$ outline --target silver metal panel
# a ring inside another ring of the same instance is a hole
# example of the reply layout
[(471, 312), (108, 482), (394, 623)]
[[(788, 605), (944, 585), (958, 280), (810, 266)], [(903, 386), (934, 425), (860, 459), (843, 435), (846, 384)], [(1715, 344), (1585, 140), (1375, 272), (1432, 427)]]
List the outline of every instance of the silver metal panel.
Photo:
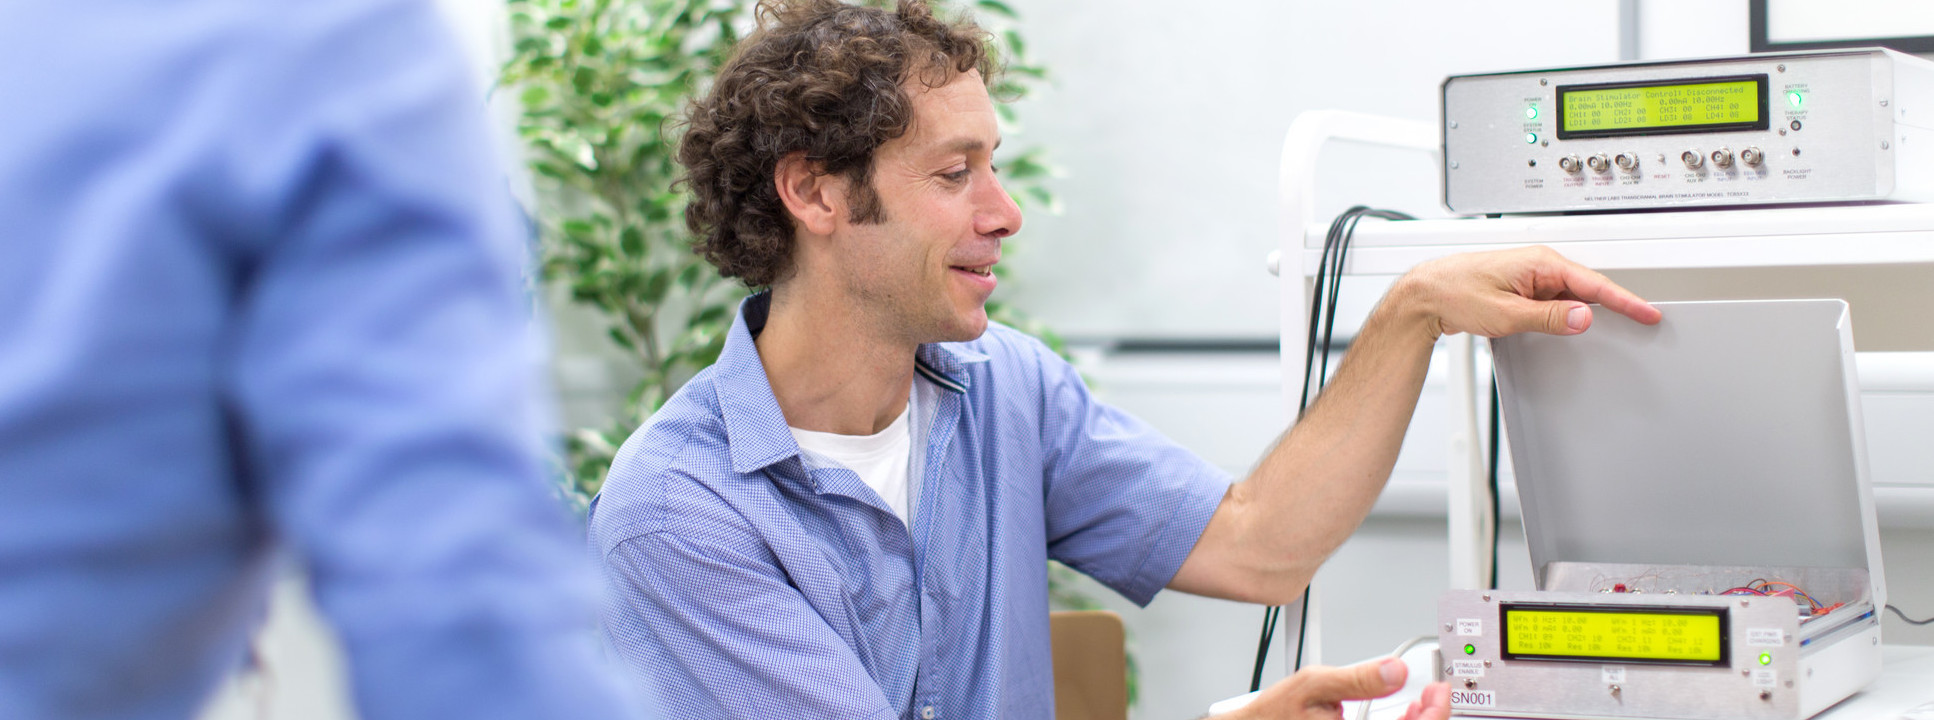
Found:
[[(1895, 125), (1928, 127), (1928, 120), (1893, 107), (1896, 93), (1911, 101), (1934, 92), (1934, 62), (1889, 51), (1876, 49), (1775, 54), (1691, 61), (1632, 63), (1612, 66), (1450, 77), (1443, 86), (1444, 202), (1454, 212), (1476, 214), (1878, 200), (1934, 200), (1934, 167), (1898, 162), (1900, 138)], [(1764, 74), (1766, 78), (1768, 129), (1606, 138), (1558, 138), (1558, 86), (1692, 79)], [(1679, 158), (1689, 150), (1705, 156), (1722, 147), (1735, 153), (1751, 146), (1766, 157), (1757, 169), (1738, 162), (1724, 169), (1710, 161), (1691, 169)], [(1562, 158), (1616, 157), (1627, 152), (1639, 158), (1636, 168), (1569, 172), (1559, 166)], [(1788, 91), (1802, 92), (1803, 103), (1796, 107), (1786, 101)]]
[[(1560, 592), (1459, 590), (1446, 593), (1439, 602), (1439, 642), (1444, 657), (1443, 678), (1452, 684), (1454, 713), (1491, 716), (1557, 718), (1657, 718), (1803, 720), (1871, 681), (1878, 670), (1877, 622), (1869, 609), (1855, 621), (1859, 632), (1804, 649), (1795, 603), (1789, 598), (1740, 596), (1675, 596)], [(1706, 667), (1620, 662), (1505, 659), (1501, 643), (1499, 602), (1635, 607), (1726, 608), (1729, 660), (1724, 667)], [(1814, 683), (1816, 667), (1807, 659), (1830, 654), (1836, 666), (1854, 669)], [(1839, 693), (1830, 698), (1820, 691)]]
[(1533, 570), (1545, 583), (1551, 563), (1618, 563), (1648, 565), (1864, 569), (1873, 584), (1873, 603), (1886, 601), (1862, 432), (1847, 305), (1838, 299), (1782, 301), (1659, 303), (1665, 319), (1647, 327), (1600, 308), (1590, 330), (1576, 337), (1522, 335), (1493, 341), (1505, 428), (1509, 436)]

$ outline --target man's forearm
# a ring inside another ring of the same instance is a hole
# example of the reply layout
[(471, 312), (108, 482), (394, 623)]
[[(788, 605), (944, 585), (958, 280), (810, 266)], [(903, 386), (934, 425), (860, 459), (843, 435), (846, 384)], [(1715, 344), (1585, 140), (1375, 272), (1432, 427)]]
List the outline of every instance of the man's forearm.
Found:
[(1523, 332), (1575, 335), (1590, 328), (1593, 302), (1645, 324), (1660, 322), (1660, 311), (1598, 273), (1563, 258), (1549, 248), (1533, 247), (1451, 256), (1423, 263), (1399, 280), (1364, 327), (1338, 371), (1313, 408), (1267, 455), (1248, 479), (1231, 487), (1170, 586), (1184, 591), (1252, 602), (1279, 603), (1295, 599), (1323, 560), (1359, 525), (1387, 480), (1417, 401), (1436, 337), (1462, 331), (1493, 338)]
[(1211, 521), (1197, 547), (1217, 547), (1236, 556), (1214, 566), (1235, 576), (1219, 578), (1178, 578), (1178, 587), (1227, 596), (1232, 589), (1236, 599), (1275, 604), (1294, 600), (1326, 557), (1359, 525), (1388, 479), (1419, 396), (1438, 329), (1408, 279), (1400, 280), (1364, 325), (1336, 373), (1304, 418), (1283, 436), (1248, 477), (1230, 488), (1227, 504), (1236, 511), (1227, 523)]

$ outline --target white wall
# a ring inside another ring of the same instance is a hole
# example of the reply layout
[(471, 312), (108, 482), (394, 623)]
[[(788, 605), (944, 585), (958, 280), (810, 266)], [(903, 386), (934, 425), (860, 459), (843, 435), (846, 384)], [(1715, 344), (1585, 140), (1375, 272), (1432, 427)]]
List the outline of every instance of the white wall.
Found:
[[(1053, 85), (1018, 106), (1025, 127), (1006, 138), (1014, 146), (1045, 145), (1067, 173), (1055, 186), (1065, 203), (1064, 215), (1033, 212), (1009, 247), (1014, 274), (1004, 296), (1073, 337), (1274, 338), (1278, 328), (1275, 281), (1263, 270), (1262, 257), (1275, 246), (1278, 156), (1285, 131), (1296, 114), (1308, 109), (1338, 108), (1435, 121), (1439, 85), (1447, 74), (1618, 60), (1618, 1), (1554, 3), (1529, 0), (1340, 2), (1243, 0), (1210, 6), (1168, 2), (1074, 3), (1057, 0), (1015, 0), (1032, 49), (1054, 76)], [(1362, 200), (1419, 214), (1437, 213), (1437, 179), (1427, 162), (1343, 148), (1324, 161), (1348, 169), (1320, 199), (1333, 211)]]

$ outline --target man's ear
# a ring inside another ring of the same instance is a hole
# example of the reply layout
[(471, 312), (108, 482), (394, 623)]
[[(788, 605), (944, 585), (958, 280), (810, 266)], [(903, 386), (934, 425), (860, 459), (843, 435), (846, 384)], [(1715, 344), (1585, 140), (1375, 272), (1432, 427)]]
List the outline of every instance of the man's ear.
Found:
[(846, 206), (845, 185), (841, 178), (820, 172), (806, 158), (804, 152), (794, 152), (782, 158), (775, 169), (774, 180), (779, 197), (802, 229), (811, 234), (824, 236), (832, 233)]

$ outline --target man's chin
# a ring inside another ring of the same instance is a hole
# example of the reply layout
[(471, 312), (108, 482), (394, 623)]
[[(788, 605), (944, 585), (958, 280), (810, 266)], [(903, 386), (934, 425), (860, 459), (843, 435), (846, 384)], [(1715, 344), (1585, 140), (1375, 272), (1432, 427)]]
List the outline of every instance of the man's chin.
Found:
[(978, 309), (974, 312), (964, 314), (958, 317), (943, 330), (942, 337), (938, 342), (966, 342), (978, 339), (984, 334), (989, 324), (989, 319), (983, 307)]

